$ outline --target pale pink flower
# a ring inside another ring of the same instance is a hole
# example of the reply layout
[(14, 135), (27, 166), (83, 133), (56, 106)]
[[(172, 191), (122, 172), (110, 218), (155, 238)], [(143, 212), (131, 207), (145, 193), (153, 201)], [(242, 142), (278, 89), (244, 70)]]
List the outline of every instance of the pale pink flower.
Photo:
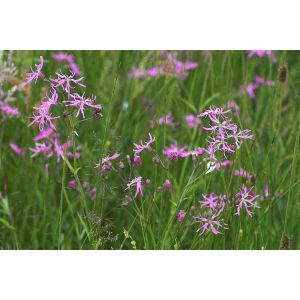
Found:
[(81, 74), (80, 70), (78, 66), (75, 62), (73, 55), (69, 54), (61, 53), (56, 53), (51, 56), (58, 62), (62, 62), (65, 61), (67, 62), (69, 67), (71, 71), (72, 72), (76, 75), (80, 75)]
[(0, 101), (0, 110), (6, 115), (13, 116), (20, 115), (20, 111), (17, 109), (19, 108), (13, 107), (2, 101)]
[(34, 137), (33, 140), (34, 141), (36, 141), (44, 139), (51, 135), (53, 132), (54, 134), (54, 130), (51, 128), (50, 127), (43, 129), (40, 133), (40, 134)]
[(25, 156), (25, 154), (24, 150), (20, 148), (17, 144), (11, 143), (9, 145), (12, 150), (18, 155)]
[[(82, 77), (78, 79), (74, 79), (75, 73), (71, 73), (71, 75), (69, 76), (63, 75), (65, 74), (56, 73), (57, 77), (56, 79), (51, 79), (51, 81), (54, 85), (55, 89), (57, 87), (62, 87), (62, 88), (67, 94), (69, 98), (71, 94), (71, 89), (78, 85), (79, 86), (84, 87), (86, 86), (82, 84), (81, 81), (84, 78)], [(73, 84), (74, 86), (71, 85)]]
[(171, 112), (168, 112), (167, 115), (163, 116), (160, 119), (159, 117), (158, 123), (159, 125), (163, 125), (164, 124), (172, 127), (173, 129), (175, 126), (175, 125), (173, 117)]
[(189, 128), (193, 128), (195, 127), (197, 122), (197, 118), (196, 116), (192, 114), (189, 114), (185, 116), (185, 119), (187, 123)]
[(172, 186), (169, 180), (167, 178), (163, 184), (163, 186), (170, 194), (172, 191)]
[(85, 98), (84, 95), (79, 95), (78, 93), (75, 93), (70, 95), (70, 97), (73, 98), (62, 102), (67, 104), (66, 105), (66, 106), (70, 106), (78, 108), (78, 110), (76, 116), (77, 118), (81, 112), (83, 118), (85, 118), (84, 109), (85, 111), (85, 106), (102, 111), (102, 105), (100, 104), (94, 104), (92, 103), (96, 100), (96, 96), (92, 96), (88, 98)]
[(243, 184), (241, 189), (239, 191), (235, 196), (235, 197), (237, 201), (237, 208), (236, 215), (240, 215), (240, 211), (242, 207), (244, 207), (248, 215), (251, 217), (253, 216), (253, 212), (249, 210), (252, 208), (261, 208), (256, 204), (254, 202), (259, 196), (253, 193), (252, 191), (254, 187), (252, 187), (248, 190), (246, 186)]
[(41, 77), (45, 77), (44, 76), (41, 71), (42, 71), (43, 66), (44, 62), (44, 60), (42, 56), (40, 56), (40, 63), (35, 65), (36, 69), (36, 71), (34, 71), (31, 67), (31, 70), (32, 72), (26, 74), (26, 80), (24, 84), (23, 82), (23, 86), (25, 86), (33, 81), (37, 82), (36, 81)]
[(90, 196), (92, 200), (95, 200), (97, 195), (97, 190), (95, 186), (94, 188), (90, 190)]
[(202, 225), (197, 231), (197, 232), (201, 230), (202, 230), (200, 234), (202, 235), (203, 233), (211, 231), (214, 235), (221, 234), (221, 233), (219, 230), (222, 228), (227, 229), (226, 224), (222, 224), (221, 220), (217, 220), (215, 215), (214, 215), (210, 218), (199, 215), (200, 216), (194, 217), (196, 223), (201, 223)]
[(186, 151), (187, 146), (179, 147), (178, 146), (177, 142), (175, 141), (170, 147), (166, 147), (164, 151), (163, 149), (163, 154), (167, 156), (169, 160), (178, 160), (179, 157), (185, 157), (186, 155)]
[(142, 178), (143, 177), (139, 176), (137, 177), (132, 180), (127, 184), (127, 188), (124, 190), (127, 190), (131, 188), (132, 186), (136, 186), (136, 191), (134, 196), (135, 198), (139, 195), (137, 194), (140, 194), (142, 198), (143, 194), (142, 187)]
[(151, 137), (153, 136), (149, 133), (148, 132), (149, 137), (149, 141), (145, 142), (141, 142), (141, 144), (134, 144), (134, 148), (133, 153), (134, 151), (134, 156), (138, 156), (142, 151), (146, 149), (147, 150), (151, 152), (152, 151), (151, 144), (153, 144), (155, 140), (155, 137)]
[(181, 209), (178, 213), (177, 217), (177, 221), (180, 222), (182, 222), (184, 220), (185, 216), (185, 212), (182, 210)]
[(52, 144), (45, 145), (47, 144), (43, 143), (35, 143), (35, 148), (29, 148), (31, 152), (33, 152), (34, 153), (30, 156), (32, 157), (36, 157), (35, 156), (41, 153), (45, 155), (48, 158), (52, 156), (53, 154), (52, 148)]
[(120, 157), (120, 154), (118, 153), (114, 153), (113, 155), (102, 158), (101, 163), (100, 162), (95, 165), (95, 169), (96, 168), (102, 167), (100, 171), (101, 176), (102, 175), (106, 172), (104, 171), (109, 171), (111, 168), (111, 161), (115, 160)]
[(76, 189), (77, 185), (76, 181), (74, 180), (70, 180), (68, 183), (68, 187), (71, 189)]
[(273, 51), (271, 50), (252, 50), (248, 51), (248, 53), (247, 57), (250, 58), (251, 58), (256, 55), (257, 56), (260, 58), (263, 58), (265, 56), (271, 58), (275, 57), (274, 56)]

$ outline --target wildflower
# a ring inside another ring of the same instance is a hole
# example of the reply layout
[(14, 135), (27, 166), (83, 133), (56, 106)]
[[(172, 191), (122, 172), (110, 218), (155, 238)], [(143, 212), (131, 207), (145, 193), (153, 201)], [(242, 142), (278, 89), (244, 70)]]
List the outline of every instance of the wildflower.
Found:
[(203, 194), (202, 196), (204, 200), (205, 201), (199, 201), (200, 205), (204, 207), (208, 207), (213, 210), (217, 207), (219, 197), (215, 194), (214, 193), (207, 195)]
[(24, 150), (22, 149), (17, 145), (13, 143), (10, 143), (9, 145), (12, 150), (18, 155), (25, 156)]
[(177, 142), (175, 141), (170, 147), (166, 147), (164, 151), (163, 149), (163, 154), (167, 156), (169, 160), (178, 160), (179, 157), (185, 157), (186, 153), (185, 151), (187, 147), (188, 146), (184, 146), (180, 148), (179, 149)]
[(234, 170), (234, 175), (236, 176), (240, 176), (245, 178), (251, 181), (252, 180), (254, 176), (246, 171), (245, 169), (241, 168)]
[(250, 99), (254, 99), (256, 96), (255, 91), (260, 87), (263, 85), (268, 86), (272, 86), (275, 84), (274, 81), (265, 79), (265, 78), (259, 76), (255, 76), (254, 81), (254, 82), (248, 84), (248, 85), (240, 87), (240, 94), (245, 93), (245, 91)]
[(140, 156), (136, 155), (135, 157), (134, 155), (134, 162), (137, 166), (142, 164), (142, 161)]
[(172, 186), (169, 180), (167, 178), (163, 184), (163, 186), (170, 194), (172, 191)]
[(177, 221), (180, 222), (182, 222), (184, 220), (185, 216), (185, 212), (182, 210), (181, 209), (178, 213), (177, 217)]
[(43, 67), (44, 61), (44, 60), (42, 56), (40, 56), (40, 63), (35, 65), (36, 67), (36, 71), (33, 71), (32, 67), (31, 69), (32, 73), (27, 73), (26, 76), (26, 82), (22, 85), (25, 86), (33, 81), (37, 82), (38, 78), (43, 77), (45, 76), (41, 73)]
[(143, 196), (142, 185), (142, 178), (143, 177), (139, 176), (137, 177), (132, 180), (127, 184), (127, 188), (124, 190), (127, 190), (131, 188), (131, 186), (136, 186), (136, 191), (134, 197), (136, 198), (139, 193), (142, 197)]
[(40, 132), (40, 134), (34, 137), (33, 140), (34, 141), (36, 141), (44, 139), (51, 135), (54, 131), (52, 128), (49, 127), (44, 129)]
[(29, 148), (31, 152), (33, 152), (34, 153), (30, 156), (32, 157), (36, 157), (35, 156), (41, 153), (45, 155), (45, 156), (49, 158), (50, 157), (53, 155), (52, 146), (52, 144), (45, 145), (47, 144), (44, 143), (35, 143), (35, 148)]
[(266, 56), (270, 58), (273, 58), (274, 56), (273, 52), (271, 51), (273, 50), (252, 50), (248, 51), (248, 53), (247, 57), (250, 58), (251, 58), (256, 55), (257, 56), (260, 58), (264, 58), (262, 57)]
[(270, 197), (270, 189), (268, 184), (267, 183), (264, 187), (264, 197), (266, 198)]
[(158, 123), (159, 125), (163, 125), (164, 124), (172, 127), (173, 129), (175, 126), (175, 125), (172, 114), (171, 112), (168, 112), (167, 115), (163, 116), (160, 119), (159, 117)]
[(134, 156), (135, 156), (139, 155), (142, 151), (146, 149), (147, 150), (151, 152), (152, 151), (151, 144), (153, 144), (155, 140), (155, 136), (154, 139), (149, 132), (148, 134), (149, 136), (149, 141), (147, 142), (141, 142), (141, 144), (134, 144), (134, 148), (133, 153), (134, 151)]
[(100, 174), (102, 175), (106, 172), (104, 171), (109, 171), (111, 167), (111, 161), (116, 159), (121, 155), (118, 153), (114, 153), (113, 155), (102, 158), (101, 163), (100, 162), (95, 165), (95, 168), (98, 168), (102, 166), (101, 171), (100, 169)]
[(236, 214), (239, 215), (240, 215), (240, 211), (242, 207), (244, 207), (248, 215), (251, 217), (253, 216), (253, 212), (250, 211), (250, 208), (260, 208), (259, 206), (254, 203), (254, 200), (259, 197), (259, 196), (253, 193), (252, 192), (252, 191), (254, 187), (252, 187), (248, 190), (246, 186), (243, 184), (241, 189), (239, 191), (235, 196), (235, 199), (236, 197), (238, 203), (237, 208)]
[(27, 126), (29, 127), (38, 122), (40, 131), (43, 131), (45, 127), (49, 127), (48, 126), (54, 130), (56, 130), (56, 128), (54, 124), (51, 121), (60, 117), (52, 117), (50, 113), (49, 115), (49, 111), (51, 104), (50, 102), (44, 102), (38, 107), (34, 107), (34, 109), (38, 112), (37, 116), (34, 112), (33, 115), (33, 121)]
[(80, 95), (77, 93), (69, 95), (72, 99), (70, 99), (62, 102), (67, 104), (66, 105), (66, 106), (70, 106), (78, 108), (78, 110), (76, 116), (77, 118), (81, 112), (83, 118), (85, 118), (84, 109), (85, 111), (85, 106), (93, 108), (101, 111), (102, 109), (102, 105), (100, 104), (94, 104), (92, 103), (96, 100), (96, 96), (94, 97), (92, 96), (88, 98), (84, 98), (84, 95)]
[(95, 186), (94, 188), (90, 190), (90, 196), (92, 200), (95, 200), (97, 195), (97, 190)]
[(45, 164), (44, 169), (45, 173), (47, 173), (48, 175), (49, 171), (49, 165), (47, 164)]
[(146, 185), (150, 185), (151, 184), (151, 180), (149, 178), (147, 179), (146, 179), (145, 183)]
[(51, 56), (58, 62), (61, 62), (66, 61), (68, 64), (68, 68), (69, 66), (71, 73), (72, 71), (75, 75), (79, 75), (81, 74), (80, 70), (78, 66), (75, 62), (73, 55), (69, 54), (61, 53), (56, 53)]
[(238, 105), (235, 101), (228, 101), (226, 105), (230, 110), (231, 108), (231, 110), (233, 114), (234, 115), (236, 116), (240, 114), (240, 109)]
[(71, 189), (76, 189), (77, 185), (76, 181), (74, 180), (70, 180), (68, 183), (68, 187)]
[(78, 85), (82, 87), (86, 87), (81, 82), (81, 80), (84, 78), (82, 77), (78, 79), (74, 79), (75, 73), (71, 73), (71, 75), (69, 76), (63, 75), (65, 74), (56, 73), (57, 77), (56, 79), (51, 79), (51, 81), (55, 88), (58, 87), (62, 87), (62, 88), (67, 94), (69, 98), (71, 94), (71, 89), (75, 87), (73, 86), (72, 88), (71, 84)]
[(212, 231), (211, 232), (216, 235), (222, 233), (218, 230), (221, 228), (227, 229), (225, 224), (222, 225), (221, 220), (216, 220), (216, 215), (214, 215), (210, 218), (199, 215), (200, 216), (194, 217), (196, 223), (202, 223), (201, 229), (200, 227), (197, 231), (197, 232), (201, 230), (202, 230), (200, 234), (202, 235), (203, 234), (208, 231)]
[(196, 116), (192, 114), (189, 114), (185, 116), (185, 119), (187, 123), (189, 128), (194, 128), (196, 126), (197, 120)]
[(198, 148), (194, 150), (186, 151), (186, 152), (182, 154), (182, 157), (192, 156), (193, 161), (195, 158), (196, 157), (205, 153), (205, 149), (200, 147), (198, 147)]
[(20, 110), (19, 112), (18, 108), (13, 107), (2, 101), (0, 101), (0, 110), (6, 115), (14, 116), (19, 115), (20, 115)]

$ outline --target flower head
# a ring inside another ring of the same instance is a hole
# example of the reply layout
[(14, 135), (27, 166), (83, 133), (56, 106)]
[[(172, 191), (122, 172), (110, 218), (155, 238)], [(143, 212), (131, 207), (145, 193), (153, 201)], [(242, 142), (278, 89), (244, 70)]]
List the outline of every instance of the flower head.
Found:
[(135, 178), (128, 183), (127, 184), (127, 188), (124, 190), (127, 190), (131, 188), (133, 186), (137, 187), (136, 188), (136, 191), (134, 197), (136, 198), (138, 195), (139, 193), (142, 197), (143, 196), (142, 185), (142, 178), (143, 177), (139, 176)]
[(240, 215), (240, 211), (242, 208), (243, 206), (245, 209), (247, 214), (251, 217), (253, 216), (253, 212), (249, 210), (252, 208), (260, 208), (259, 206), (254, 203), (255, 199), (259, 197), (259, 196), (253, 193), (252, 191), (254, 187), (252, 187), (248, 190), (246, 186), (243, 184), (241, 188), (237, 194), (236, 193), (235, 197), (237, 201), (237, 209), (236, 214), (239, 215)]
[(185, 157), (186, 155), (186, 151), (187, 146), (179, 147), (178, 146), (177, 142), (175, 141), (170, 147), (166, 147), (164, 151), (163, 149), (163, 154), (167, 156), (169, 160), (178, 160), (179, 157)]
[(41, 71), (42, 71), (43, 66), (44, 62), (44, 60), (42, 56), (40, 56), (40, 63), (35, 65), (36, 69), (36, 71), (34, 71), (31, 67), (31, 71), (33, 71), (26, 74), (26, 80), (24, 84), (23, 82), (23, 86), (25, 86), (33, 81), (37, 82), (36, 81), (41, 77), (45, 77), (44, 76)]

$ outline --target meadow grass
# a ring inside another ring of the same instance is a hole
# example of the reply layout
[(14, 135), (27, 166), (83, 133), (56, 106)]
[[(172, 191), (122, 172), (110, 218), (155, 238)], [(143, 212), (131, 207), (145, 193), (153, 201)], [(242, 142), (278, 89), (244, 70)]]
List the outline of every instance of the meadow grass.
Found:
[[(76, 118), (74, 113), (56, 120), (62, 137), (72, 140), (74, 154), (78, 145), (83, 145), (80, 160), (65, 157), (59, 164), (54, 157), (48, 159), (49, 173), (44, 172), (44, 160), (38, 156), (31, 159), (29, 148), (33, 146), (32, 139), (39, 131), (36, 127), (27, 127), (34, 106), (40, 102), (43, 84), (39, 81), (31, 87), (27, 95), (20, 93), (13, 104), (21, 110), (21, 117), (6, 118), (1, 114), (0, 133), (0, 249), (281, 249), (284, 238), (290, 240), (292, 249), (300, 249), (300, 185), (299, 146), (300, 114), (300, 51), (276, 51), (276, 63), (267, 58), (247, 58), (247, 51), (188, 51), (188, 59), (200, 65), (189, 72), (188, 78), (181, 79), (174, 76), (162, 76), (155, 78), (127, 78), (133, 66), (150, 67), (154, 51), (67, 51), (73, 55), (81, 70), (87, 94), (92, 93), (97, 96), (97, 103), (103, 104), (103, 117), (97, 119), (90, 112), (85, 119)], [(124, 159), (125, 168), (118, 171), (110, 171), (101, 176), (94, 166), (102, 157), (112, 153), (132, 154), (133, 143), (147, 140), (150, 120), (159, 118), (171, 111), (178, 126), (174, 130), (167, 125), (156, 126), (150, 131), (156, 138), (153, 148), (161, 158), (162, 149), (176, 139), (180, 145), (188, 144), (190, 148), (205, 147), (205, 136), (202, 130), (188, 128), (183, 116), (191, 113), (196, 114), (212, 105), (219, 106), (224, 105), (230, 100), (235, 100), (240, 108), (240, 114), (233, 119), (243, 129), (252, 129), (255, 141), (246, 141), (235, 155), (235, 168), (243, 168), (255, 176), (255, 192), (263, 196), (265, 184), (270, 187), (270, 196), (259, 202), (260, 209), (256, 209), (252, 219), (244, 213), (237, 217), (232, 210), (226, 211), (224, 217), (229, 228), (218, 235), (208, 234), (200, 235), (197, 231), (199, 225), (187, 220), (177, 222), (178, 210), (187, 210), (200, 199), (202, 193), (223, 193), (236, 192), (243, 183), (244, 179), (222, 170), (205, 175), (206, 167), (200, 159), (186, 159), (173, 162), (163, 160), (161, 164), (153, 164), (151, 152), (143, 154), (143, 164), (137, 168), (129, 167)], [(15, 51), (14, 61), (20, 75), (24, 77), (29, 68), (37, 62), (41, 54), (45, 60), (44, 74), (52, 75), (60, 68), (51, 55), (52, 51)], [(239, 95), (239, 87), (252, 82), (255, 75), (276, 81), (273, 87), (262, 86), (257, 90), (255, 99), (251, 99), (245, 94)], [(144, 191), (144, 197), (135, 198), (125, 189), (128, 182), (137, 175), (151, 179), (151, 183)], [(82, 187), (85, 181), (98, 189), (96, 199), (92, 200)], [(288, 67), (288, 77), (285, 83), (278, 81), (278, 69), (285, 63)], [(12, 141), (27, 151), (24, 157), (16, 155), (8, 146)], [(167, 178), (172, 182), (172, 193), (157, 189)], [(67, 182), (72, 179), (76, 180), (77, 190), (70, 189)], [(124, 206), (125, 195), (131, 196), (132, 202)], [(179, 56), (184, 60), (185, 52), (179, 52)]]

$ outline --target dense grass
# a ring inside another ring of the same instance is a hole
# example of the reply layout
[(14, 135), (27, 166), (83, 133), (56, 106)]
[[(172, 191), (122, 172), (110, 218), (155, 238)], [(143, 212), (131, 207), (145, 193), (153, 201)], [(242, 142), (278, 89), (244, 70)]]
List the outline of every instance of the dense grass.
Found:
[[(78, 161), (72, 159), (57, 163), (53, 156), (49, 161), (49, 173), (44, 173), (44, 160), (40, 157), (30, 158), (29, 147), (33, 146), (32, 139), (39, 129), (27, 127), (34, 106), (40, 102), (43, 83), (39, 80), (27, 94), (19, 93), (15, 104), (22, 112), (21, 117), (6, 118), (1, 114), (0, 135), (0, 190), (2, 195), (0, 215), (0, 249), (266, 249), (281, 249), (283, 239), (289, 238), (293, 249), (300, 249), (300, 178), (299, 174), (300, 84), (300, 52), (276, 51), (277, 62), (273, 62), (267, 58), (256, 58), (248, 59), (246, 51), (215, 51), (208, 53), (201, 51), (191, 51), (178, 54), (184, 61), (187, 54), (190, 60), (199, 63), (198, 68), (191, 70), (189, 76), (183, 80), (173, 76), (162, 76), (158, 78), (132, 79), (127, 76), (133, 66), (150, 67), (155, 57), (149, 51), (72, 51), (75, 59), (81, 69), (87, 89), (87, 94), (93, 93), (104, 107), (102, 118), (96, 119), (91, 111), (85, 120), (76, 119), (74, 114), (58, 119), (57, 128), (63, 137), (73, 140), (76, 146), (83, 145), (81, 157)], [(198, 160), (185, 159), (170, 163), (164, 157), (162, 165), (153, 164), (151, 152), (143, 154), (143, 164), (138, 167), (129, 167), (124, 159), (125, 169), (117, 172), (113, 171), (101, 176), (94, 166), (102, 157), (112, 153), (132, 154), (133, 144), (147, 139), (149, 121), (171, 111), (179, 126), (175, 129), (165, 126), (156, 126), (150, 132), (156, 137), (155, 148), (160, 157), (162, 149), (176, 139), (180, 145), (188, 144), (190, 148), (206, 145), (203, 130), (188, 128), (184, 120), (186, 114), (199, 112), (211, 105), (224, 105), (229, 100), (236, 100), (242, 113), (234, 119), (241, 128), (250, 128), (254, 133), (256, 141), (246, 141), (237, 153), (235, 168), (242, 167), (255, 175), (255, 192), (262, 195), (265, 184), (270, 185), (271, 197), (259, 202), (261, 209), (256, 209), (252, 219), (243, 213), (239, 218), (229, 210), (224, 217), (229, 228), (219, 235), (196, 233), (198, 226), (189, 221), (177, 222), (177, 214), (180, 209), (186, 210), (199, 199), (202, 193), (221, 193), (236, 192), (245, 180), (222, 171), (205, 175), (205, 166)], [(14, 60), (20, 75), (24, 77), (30, 66), (38, 62), (39, 55), (43, 55), (46, 61), (44, 72), (48, 75), (54, 74), (59, 67), (51, 56), (51, 51), (16, 51)], [(138, 175), (151, 179), (151, 185), (145, 189), (144, 198), (138, 197), (128, 205), (124, 205), (126, 182)], [(253, 80), (255, 74), (276, 81), (273, 87), (262, 87), (256, 91), (256, 99), (250, 99), (246, 94), (238, 95), (239, 88)], [(97, 187), (97, 199), (91, 200), (81, 187), (84, 180)], [(17, 156), (8, 146), (13, 141), (26, 150), (25, 157)], [(278, 69), (284, 64), (288, 65), (287, 83), (278, 81)], [(169, 178), (174, 189), (171, 194), (155, 189)], [(76, 179), (79, 191), (69, 189), (67, 183), (70, 179)]]

